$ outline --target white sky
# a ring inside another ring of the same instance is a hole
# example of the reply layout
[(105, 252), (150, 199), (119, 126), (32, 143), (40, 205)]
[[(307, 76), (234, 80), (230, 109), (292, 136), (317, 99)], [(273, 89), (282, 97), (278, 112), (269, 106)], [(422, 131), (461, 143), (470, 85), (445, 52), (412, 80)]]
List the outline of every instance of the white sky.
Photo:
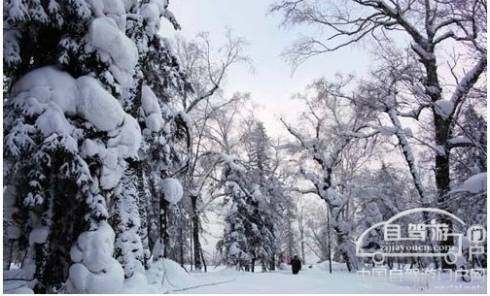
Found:
[(280, 28), (281, 15), (277, 14), (268, 14), (268, 8), (274, 0), (243, 0), (239, 1), (223, 0), (175, 0), (170, 2), (170, 8), (182, 26), (182, 31), (174, 33), (169, 24), (164, 25), (162, 35), (170, 37), (175, 34), (179, 34), (188, 39), (192, 39), (200, 32), (210, 32), (210, 38), (218, 43), (222, 41), (226, 28), (230, 28), (234, 36), (238, 36), (247, 40), (249, 45), (244, 51), (253, 61), (255, 71), (251, 72), (249, 68), (244, 66), (236, 66), (231, 69), (224, 88), (225, 95), (229, 95), (237, 91), (250, 92), (253, 100), (258, 106), (255, 112), (259, 119), (263, 121), (271, 136), (286, 134), (278, 119), (281, 115), (291, 120), (295, 119), (302, 107), (298, 102), (290, 100), (291, 95), (303, 90), (312, 80), (323, 76), (329, 78), (340, 72), (344, 73), (359, 74), (363, 73), (369, 64), (369, 55), (359, 49), (350, 48), (313, 58), (301, 66), (292, 76), (290, 67), (280, 55), (289, 46), (302, 34), (309, 34), (308, 28), (296, 28), (290, 29)]
[[(254, 111), (258, 118), (264, 122), (270, 136), (285, 136), (286, 132), (279, 120), (280, 115), (291, 121), (295, 120), (303, 109), (301, 103), (290, 99), (293, 94), (304, 90), (307, 84), (320, 77), (331, 78), (337, 73), (363, 74), (369, 66), (370, 56), (365, 49), (351, 47), (332, 53), (312, 58), (297, 69), (292, 77), (291, 73), (292, 67), (281, 57), (281, 53), (303, 34), (316, 33), (307, 28), (280, 28), (281, 14), (268, 14), (268, 8), (275, 0), (175, 0), (170, 2), (170, 8), (182, 27), (181, 31), (175, 33), (169, 23), (164, 20), (161, 34), (166, 37), (172, 37), (178, 33), (186, 39), (193, 39), (199, 32), (209, 32), (211, 41), (217, 44), (222, 44), (226, 28), (232, 29), (233, 36), (245, 38), (249, 44), (244, 53), (252, 59), (254, 68), (253, 72), (246, 66), (236, 66), (230, 70), (226, 83), (223, 88), (225, 95), (230, 95), (237, 91), (250, 92), (253, 102), (259, 107)], [(223, 230), (218, 217), (212, 214), (206, 227), (210, 233), (205, 235), (204, 250), (210, 255), (215, 252), (216, 243)]]

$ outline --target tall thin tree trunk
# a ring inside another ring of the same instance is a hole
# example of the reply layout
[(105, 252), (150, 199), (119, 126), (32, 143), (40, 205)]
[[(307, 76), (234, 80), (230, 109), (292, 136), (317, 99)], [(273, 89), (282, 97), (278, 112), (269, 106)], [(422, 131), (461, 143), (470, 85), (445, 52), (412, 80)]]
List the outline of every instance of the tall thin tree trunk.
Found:
[(330, 215), (328, 210), (327, 212), (327, 235), (328, 253), (329, 269), (329, 273), (332, 273), (332, 263), (331, 248), (331, 244), (330, 227)]
[(169, 242), (168, 223), (167, 219), (168, 205), (168, 201), (162, 196), (160, 199), (160, 210), (159, 214), (160, 218), (160, 238), (162, 239), (163, 249), (164, 247), (164, 252), (163, 256), (168, 259), (169, 253)]
[(191, 198), (192, 208), (192, 231), (193, 235), (194, 251), (194, 265), (197, 271), (202, 269), (201, 254), (202, 253), (200, 241), (199, 236), (199, 217), (197, 211), (197, 200), (198, 196), (196, 195), (191, 195), (190, 198)]
[(180, 214), (179, 237), (179, 258), (181, 266), (184, 267), (184, 245), (185, 241), (184, 236), (184, 229), (183, 216), (184, 215)]
[(207, 272), (207, 266), (205, 258), (203, 254), (203, 251), (201, 247), (200, 250), (200, 254), (202, 262), (204, 269), (205, 272)]

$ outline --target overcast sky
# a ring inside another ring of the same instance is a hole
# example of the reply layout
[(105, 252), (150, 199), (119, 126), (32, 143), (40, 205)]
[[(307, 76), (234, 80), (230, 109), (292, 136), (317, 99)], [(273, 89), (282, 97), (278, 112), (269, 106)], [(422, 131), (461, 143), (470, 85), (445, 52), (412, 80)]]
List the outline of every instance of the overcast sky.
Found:
[(229, 95), (237, 91), (250, 92), (255, 103), (259, 106), (256, 110), (257, 115), (265, 124), (270, 135), (285, 134), (278, 120), (279, 116), (284, 116), (290, 120), (294, 119), (301, 108), (298, 102), (290, 100), (291, 95), (304, 89), (306, 85), (314, 79), (321, 77), (332, 78), (334, 74), (339, 72), (355, 74), (363, 74), (369, 62), (369, 56), (360, 49), (349, 48), (333, 53), (316, 57), (304, 64), (291, 76), (291, 66), (281, 57), (281, 53), (299, 37), (312, 32), (306, 28), (280, 28), (281, 16), (277, 14), (268, 14), (268, 8), (274, 0), (175, 0), (170, 2), (170, 8), (182, 26), (182, 30), (175, 33), (168, 24), (164, 25), (163, 35), (169, 37), (178, 33), (187, 39), (192, 39), (200, 32), (209, 32), (211, 40), (217, 43), (222, 41), (226, 28), (230, 28), (235, 36), (239, 36), (247, 40), (249, 44), (245, 50), (247, 55), (252, 59), (255, 71), (251, 72), (249, 68), (244, 66), (237, 66), (231, 69), (224, 89), (225, 93)]
[[(299, 102), (290, 99), (293, 94), (304, 90), (305, 86), (314, 79), (322, 77), (331, 78), (337, 73), (363, 74), (369, 64), (369, 55), (360, 48), (356, 49), (351, 47), (334, 53), (313, 58), (298, 68), (292, 76), (292, 67), (281, 57), (281, 53), (303, 34), (316, 33), (307, 28), (280, 28), (281, 16), (277, 14), (268, 14), (268, 8), (274, 0), (175, 0), (170, 2), (170, 8), (182, 27), (181, 31), (175, 32), (165, 20), (161, 34), (166, 37), (173, 37), (176, 33), (187, 39), (191, 39), (201, 32), (209, 32), (211, 41), (217, 44), (222, 44), (225, 32), (227, 28), (231, 29), (234, 36), (245, 38), (249, 44), (245, 53), (253, 60), (254, 72), (245, 66), (237, 66), (231, 69), (224, 88), (225, 95), (230, 95), (236, 91), (250, 92), (253, 100), (258, 107), (255, 112), (259, 119), (264, 122), (270, 136), (278, 136), (287, 134), (278, 119), (282, 115), (290, 121), (296, 120), (302, 108)], [(216, 243), (223, 230), (220, 224), (220, 219), (213, 214), (207, 227), (210, 233), (205, 236), (204, 248), (211, 256), (215, 251)]]

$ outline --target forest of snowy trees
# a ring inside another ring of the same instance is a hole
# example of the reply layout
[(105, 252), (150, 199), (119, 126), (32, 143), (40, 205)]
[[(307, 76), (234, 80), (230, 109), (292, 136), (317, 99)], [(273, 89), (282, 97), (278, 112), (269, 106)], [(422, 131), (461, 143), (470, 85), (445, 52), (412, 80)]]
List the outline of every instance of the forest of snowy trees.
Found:
[[(459, 216), (469, 225), (486, 225), (487, 140), (486, 93), (486, 2), (482, 0), (425, 0), (275, 1), (268, 13), (281, 17), (284, 29), (309, 27), (329, 34), (301, 37), (284, 52), (294, 70), (313, 57), (329, 58), (329, 53), (364, 44), (374, 48), (375, 61), (367, 75), (357, 77), (344, 72), (332, 78), (311, 77), (311, 83), (291, 98), (303, 105), (294, 118), (277, 118), (286, 136), (271, 133), (255, 112), (251, 93), (235, 90), (230, 97), (223, 91), (227, 76), (236, 66), (250, 67), (253, 62), (247, 54), (247, 41), (226, 29), (221, 42), (213, 42), (208, 33), (201, 33), (193, 39), (161, 37), (164, 30), (178, 30), (183, 26), (171, 11), (168, 0), (4, 0), (4, 34), (3, 245), (4, 286), (9, 281), (21, 282), (37, 293), (116, 293), (131, 285), (149, 285), (164, 281), (166, 264), (172, 259), (188, 271), (208, 271), (210, 266), (225, 265), (244, 272), (267, 272), (284, 269), (293, 255), (298, 255), (304, 263), (310, 255), (318, 262), (342, 263), (351, 273), (374, 264), (371, 259), (356, 256), (355, 240), (364, 230), (410, 208), (439, 208)], [(387, 267), (407, 263), (422, 269), (431, 266), (449, 268), (486, 268), (486, 246), (484, 254), (471, 258), (459, 258), (452, 266), (439, 258), (407, 258), (383, 262)], [(207, 226), (219, 219), (221, 227), (214, 254), (204, 248), (213, 231)], [(435, 218), (420, 214), (410, 222), (417, 223)], [(379, 244), (375, 235), (366, 242), (365, 248)]]

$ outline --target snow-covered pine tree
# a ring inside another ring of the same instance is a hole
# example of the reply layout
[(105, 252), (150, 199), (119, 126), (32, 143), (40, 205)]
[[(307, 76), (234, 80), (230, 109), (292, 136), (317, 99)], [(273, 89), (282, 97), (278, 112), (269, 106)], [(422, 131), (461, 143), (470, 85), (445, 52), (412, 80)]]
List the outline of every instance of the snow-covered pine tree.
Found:
[(280, 184), (273, 174), (272, 161), (272, 148), (271, 141), (267, 134), (263, 123), (252, 119), (249, 128), (245, 133), (244, 137), (246, 141), (245, 149), (248, 157), (247, 164), (249, 179), (256, 184), (252, 191), (258, 203), (257, 208), (257, 214), (253, 215), (254, 222), (258, 228), (259, 254), (258, 258), (261, 260), (263, 269), (274, 268), (274, 258), (276, 251), (276, 241), (275, 224), (278, 220), (279, 212), (278, 206), (283, 198), (280, 193), (279, 188), (274, 188)]
[(225, 218), (225, 227), (223, 239), (219, 242), (218, 246), (224, 255), (224, 259), (227, 264), (235, 266), (240, 269), (244, 268), (248, 270), (251, 263), (256, 255), (251, 253), (248, 239), (246, 234), (251, 227), (250, 217), (251, 215), (250, 209), (247, 203), (248, 195), (245, 188), (247, 181), (245, 178), (245, 169), (239, 164), (237, 160), (231, 157), (224, 158), (224, 166), (222, 178), (225, 185), (226, 203), (231, 203), (230, 208)]
[[(186, 164), (185, 151), (179, 150), (183, 145), (177, 145), (182, 142), (189, 143), (190, 136), (186, 117), (172, 108), (168, 102), (159, 100), (149, 86), (142, 85), (142, 104), (140, 110), (140, 124), (143, 130), (144, 141), (140, 154), (145, 166), (142, 166), (143, 174), (148, 180), (149, 190), (151, 194), (151, 199), (148, 203), (148, 225), (150, 225), (149, 242), (150, 248), (154, 247), (158, 240), (160, 245), (164, 246), (168, 244), (169, 240), (167, 225), (167, 211), (169, 206), (177, 203), (182, 196), (182, 192), (178, 194), (182, 189), (180, 182), (173, 177), (184, 169)], [(166, 255), (165, 247), (159, 255), (153, 254), (155, 258)]]
[(451, 172), (453, 182), (452, 187), (454, 192), (451, 193), (453, 197), (449, 205), (450, 211), (461, 217), (465, 217), (465, 221), (470, 224), (485, 224), (486, 218), (486, 187), (482, 188), (481, 184), (478, 180), (485, 182), (487, 169), (487, 123), (483, 116), (476, 111), (474, 105), (468, 105), (464, 110), (458, 125), (458, 129), (450, 142), (453, 145), (458, 145), (451, 156), (452, 165)]
[[(157, 33), (160, 29), (160, 20), (163, 16), (173, 25), (174, 29), (180, 29), (172, 13), (167, 9), (169, 1), (155, 0), (150, 1), (134, 1), (126, 4), (126, 10), (132, 17), (127, 19), (126, 32), (137, 48), (138, 54), (138, 60), (133, 77), (132, 87), (121, 92), (121, 102), (126, 111), (136, 118), (143, 133), (143, 140), (138, 155), (138, 159), (130, 162), (129, 168), (137, 177), (129, 177), (135, 184), (136, 195), (130, 190), (122, 190), (120, 196), (116, 196), (116, 204), (122, 199), (137, 204), (137, 216), (132, 204), (115, 208), (114, 215), (114, 221), (122, 221), (121, 217), (129, 216), (133, 219), (126, 219), (126, 225), (119, 225), (116, 229), (116, 253), (126, 272), (125, 277), (131, 277), (135, 268), (140, 270), (138, 260), (145, 268), (149, 268), (149, 260), (156, 238), (150, 235), (155, 227), (165, 221), (161, 216), (159, 221), (154, 220), (163, 214), (159, 209), (164, 208), (164, 214), (167, 205), (164, 199), (160, 200), (162, 193), (159, 189), (161, 177), (175, 173), (175, 167), (179, 166), (181, 158), (173, 147), (174, 141), (184, 137), (187, 131), (185, 122), (181, 119), (180, 115), (170, 107), (172, 97), (176, 90), (180, 90), (185, 81), (173, 56), (168, 45)], [(157, 91), (158, 96), (154, 94), (152, 88)], [(127, 237), (133, 237), (135, 240), (128, 240)]]
[[(135, 42), (137, 35), (148, 43), (156, 32), (161, 15), (175, 23), (175, 19), (167, 9), (168, 1), (96, 1), (74, 0), (64, 2), (54, 1), (27, 1), (13, 0), (5, 2), (4, 27), (4, 54), (6, 96), (5, 113), (5, 175), (9, 194), (4, 197), (16, 208), (16, 214), (11, 220), (21, 232), (12, 234), (10, 242), (17, 241), (19, 248), (27, 251), (27, 256), (21, 259), (23, 276), (33, 279), (32, 284), (37, 292), (52, 292), (61, 288), (69, 276), (65, 291), (78, 292), (113, 292), (121, 287), (124, 273), (118, 262), (112, 257), (115, 234), (107, 221), (112, 214), (105, 204), (113, 199), (120, 204), (114, 209), (123, 209), (122, 202), (135, 196), (132, 189), (121, 195), (120, 188), (133, 188), (134, 178), (126, 178), (129, 160), (136, 158), (141, 138), (140, 126), (133, 116), (139, 87), (142, 81), (138, 65), (141, 53), (145, 52), (145, 42)], [(128, 12), (144, 26), (144, 34), (128, 25)], [(138, 225), (139, 215), (135, 215), (134, 199), (129, 203), (133, 220), (130, 224)], [(124, 213), (116, 211), (118, 217), (124, 217)], [(128, 228), (133, 234), (135, 229)]]

